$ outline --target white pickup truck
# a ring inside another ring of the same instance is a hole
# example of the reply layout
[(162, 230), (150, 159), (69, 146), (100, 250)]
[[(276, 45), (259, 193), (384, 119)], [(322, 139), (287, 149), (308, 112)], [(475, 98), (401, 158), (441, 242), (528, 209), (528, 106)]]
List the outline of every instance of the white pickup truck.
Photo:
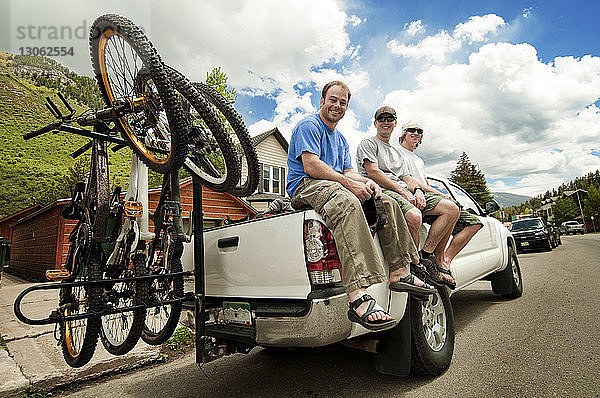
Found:
[[(313, 209), (285, 213), (207, 230), (204, 234), (206, 305), (208, 315), (203, 356), (207, 361), (232, 352), (248, 352), (254, 345), (276, 350), (294, 347), (319, 347), (340, 342), (377, 353), (376, 368), (381, 373), (404, 376), (411, 372), (433, 376), (440, 374), (450, 365), (454, 346), (454, 322), (449, 289), (442, 288), (427, 301), (417, 301), (402, 293), (389, 291), (387, 282), (371, 286), (367, 290), (393, 317), (402, 320), (390, 330), (375, 333), (347, 320), (347, 298), (340, 281), (341, 268), (332, 236), (319, 215)], [(522, 280), (513, 237), (499, 221), (487, 215), (500, 209), (495, 201), (487, 202), (484, 210), (459, 186), (442, 179), (430, 178), (430, 184), (440, 191), (451, 195), (466, 208), (481, 217), (483, 227), (453, 262), (451, 267), (459, 289), (481, 279), (491, 280), (493, 292), (512, 299), (522, 295)], [(184, 269), (193, 269), (193, 242), (185, 246)], [(428, 227), (423, 226), (421, 232), (424, 242)], [(384, 259), (375, 235), (379, 255)]]

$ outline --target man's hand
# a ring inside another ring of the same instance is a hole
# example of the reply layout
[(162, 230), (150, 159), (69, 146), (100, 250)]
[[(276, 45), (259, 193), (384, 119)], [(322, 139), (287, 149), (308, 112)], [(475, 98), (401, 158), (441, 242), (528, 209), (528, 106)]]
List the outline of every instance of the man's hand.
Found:
[(367, 187), (369, 187), (375, 194), (375, 198), (377, 199), (381, 197), (382, 190), (380, 186), (372, 180), (370, 179), (368, 179), (366, 183)]
[(408, 201), (413, 205), (416, 206), (416, 200), (413, 194), (409, 191), (403, 188), (400, 188), (399, 192), (398, 190), (397, 192)]
[[(343, 185), (355, 195), (361, 202), (369, 199), (374, 191), (374, 190), (365, 183), (353, 180), (348, 178), (346, 182)], [(381, 192), (381, 190), (378, 191)]]
[(424, 209), (426, 205), (426, 201), (425, 196), (422, 190), (417, 190), (414, 195), (416, 203), (414, 204), (419, 210), (423, 210)]

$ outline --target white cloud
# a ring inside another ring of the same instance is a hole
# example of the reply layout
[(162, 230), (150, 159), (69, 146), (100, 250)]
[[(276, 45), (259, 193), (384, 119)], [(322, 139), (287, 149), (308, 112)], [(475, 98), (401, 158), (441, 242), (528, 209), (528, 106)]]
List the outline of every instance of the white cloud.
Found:
[(421, 20), (416, 20), (404, 25), (404, 29), (406, 33), (410, 36), (415, 36), (424, 32), (425, 28)]
[[(465, 44), (470, 44), (487, 40), (488, 36), (495, 34), (499, 28), (506, 25), (502, 18), (494, 14), (489, 14), (482, 16), (471, 16), (467, 22), (457, 24), (452, 34), (442, 30), (436, 34), (424, 38), (415, 44), (406, 43), (402, 40), (394, 39), (388, 42), (387, 46), (391, 54), (408, 58), (421, 59), (429, 63), (442, 63), (447, 60), (448, 56), (461, 48)], [(420, 20), (411, 22), (408, 26), (405, 25), (404, 30), (408, 36), (414, 36), (417, 32), (421, 33), (424, 32), (424, 28)]]
[(495, 34), (498, 30), (498, 28), (507, 25), (502, 18), (494, 14), (489, 14), (484, 16), (473, 16), (465, 23), (459, 23), (454, 30), (454, 37), (466, 41), (470, 43), (475, 42), (481, 42), (485, 40), (489, 34)]
[(488, 178), (523, 177), (515, 189), (519, 192), (531, 195), (556, 186), (563, 182), (596, 169), (600, 163), (598, 157), (591, 154), (600, 136), (600, 110), (593, 104), (600, 96), (600, 57), (585, 56), (581, 58), (565, 57), (556, 58), (553, 63), (545, 64), (538, 59), (535, 48), (527, 44), (498, 43), (485, 45), (469, 56), (469, 63), (431, 67), (417, 76), (418, 88), (411, 90), (395, 90), (387, 95), (385, 101), (396, 108), (400, 122), (417, 118), (425, 127), (424, 143), (418, 150), (437, 174), (446, 175), (455, 167), (459, 154), (465, 150), (473, 162), (478, 164)]
[(445, 30), (433, 36), (428, 36), (415, 45), (411, 44), (407, 45), (397, 40), (391, 40), (387, 45), (392, 54), (409, 58), (423, 59), (429, 62), (440, 63), (444, 61), (449, 53), (456, 51), (460, 46), (460, 41), (449, 35)]
[(366, 20), (367, 19), (363, 20), (355, 15), (351, 15), (353, 16), (348, 17), (347, 22), (353, 27), (355, 27), (366, 21)]

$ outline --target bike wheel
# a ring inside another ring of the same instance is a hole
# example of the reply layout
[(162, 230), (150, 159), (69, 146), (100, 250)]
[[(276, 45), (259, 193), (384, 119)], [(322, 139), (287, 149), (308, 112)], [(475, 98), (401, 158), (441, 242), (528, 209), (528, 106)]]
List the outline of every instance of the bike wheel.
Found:
[(225, 127), (216, 114), (213, 108), (198, 91), (189, 80), (174, 69), (167, 66), (167, 72), (176, 89), (183, 97), (184, 109), (188, 109), (187, 116), (192, 127), (190, 150), (184, 164), (189, 171), (199, 177), (203, 185), (217, 192), (225, 192), (231, 189), (240, 179), (240, 165), (236, 151), (230, 135), (226, 132)]
[(195, 81), (194, 85), (203, 96), (218, 109), (222, 120), (226, 121), (228, 125), (228, 129), (232, 134), (235, 147), (238, 153), (237, 155), (241, 162), (242, 173), (237, 185), (227, 191), (227, 192), (239, 197), (245, 197), (250, 195), (256, 191), (259, 181), (259, 161), (249, 133), (241, 117), (228, 100), (223, 97), (219, 92), (207, 84)]
[[(130, 351), (137, 343), (141, 335), (147, 310), (143, 307), (134, 310), (109, 314), (101, 317), (100, 338), (106, 350), (113, 355), (123, 355)], [(104, 285), (105, 308), (112, 310), (144, 304), (147, 297), (147, 282), (143, 281), (118, 282), (113, 285)], [(125, 266), (115, 273), (119, 275), (105, 275), (111, 278), (121, 278), (145, 275), (146, 267), (146, 254), (139, 252), (134, 255), (132, 263), (126, 258), (124, 262)], [(125, 251), (126, 256), (129, 257), (129, 253)]]
[[(175, 91), (168, 77), (158, 54), (143, 32), (128, 19), (112, 14), (107, 14), (98, 18), (91, 27), (90, 40), (90, 49), (92, 65), (105, 102), (110, 106), (121, 103), (135, 104), (134, 111), (126, 113), (117, 119), (117, 123), (124, 138), (142, 161), (152, 169), (161, 173), (172, 173), (181, 167), (187, 153), (187, 142), (189, 127), (175, 95)], [(137, 82), (139, 71), (145, 71), (150, 75), (150, 79), (144, 79), (144, 85)]]
[[(101, 288), (97, 285), (86, 286), (66, 287), (60, 289), (60, 304), (63, 316), (70, 316), (82, 314), (89, 314), (86, 318), (62, 321), (59, 327), (61, 346), (64, 358), (68, 365), (72, 367), (82, 367), (91, 360), (97, 344), (99, 325), (99, 316), (93, 314), (100, 310), (101, 304), (99, 300)], [(71, 269), (78, 269), (78, 274), (69, 281), (92, 281), (100, 279), (100, 266), (97, 256), (92, 255), (89, 261), (85, 260), (86, 255), (84, 247), (78, 246), (77, 242), (73, 242), (70, 248), (73, 252), (71, 259), (78, 264), (71, 264)]]
[[(151, 345), (158, 345), (166, 342), (173, 333), (179, 321), (182, 305), (181, 301), (170, 304), (157, 304), (165, 300), (183, 297), (183, 276), (169, 278), (162, 278), (153, 280), (149, 289), (149, 303), (158, 305), (147, 309), (145, 324), (142, 334), (142, 340)], [(182, 272), (181, 256), (183, 252), (183, 242), (176, 242), (176, 237), (173, 229), (164, 225), (162, 230), (151, 244), (149, 262), (149, 271), (153, 276), (168, 273)]]

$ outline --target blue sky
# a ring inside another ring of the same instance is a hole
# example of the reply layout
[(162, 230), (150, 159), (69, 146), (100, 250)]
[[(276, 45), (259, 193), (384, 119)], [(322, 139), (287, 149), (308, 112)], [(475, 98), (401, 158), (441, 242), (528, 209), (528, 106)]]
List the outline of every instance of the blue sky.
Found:
[[(196, 81), (204, 78), (209, 69), (219, 66), (229, 75), (229, 82), (239, 93), (236, 106), (254, 135), (277, 126), (287, 139), (293, 127), (302, 117), (317, 110), (322, 85), (332, 79), (344, 80), (350, 87), (352, 96), (347, 114), (337, 127), (346, 135), (354, 151), (360, 140), (374, 133), (372, 114), (382, 103), (396, 108), (400, 125), (413, 118), (426, 128), (423, 143), (417, 150), (432, 175), (448, 176), (463, 151), (481, 168), (493, 190), (534, 195), (600, 168), (600, 49), (598, 44), (600, 1), (348, 1), (324, 0), (280, 1), (276, 0), (128, 1), (105, 0), (101, 2), (64, 0), (47, 2), (1, 0), (1, 48), (16, 53), (21, 46), (45, 45), (42, 39), (30, 40), (17, 39), (16, 30), (19, 26), (89, 26), (101, 13), (116, 12), (142, 25), (166, 62)], [(59, 58), (61, 62), (80, 73), (90, 74), (86, 40), (63, 38), (52, 45), (74, 45), (76, 56)]]

